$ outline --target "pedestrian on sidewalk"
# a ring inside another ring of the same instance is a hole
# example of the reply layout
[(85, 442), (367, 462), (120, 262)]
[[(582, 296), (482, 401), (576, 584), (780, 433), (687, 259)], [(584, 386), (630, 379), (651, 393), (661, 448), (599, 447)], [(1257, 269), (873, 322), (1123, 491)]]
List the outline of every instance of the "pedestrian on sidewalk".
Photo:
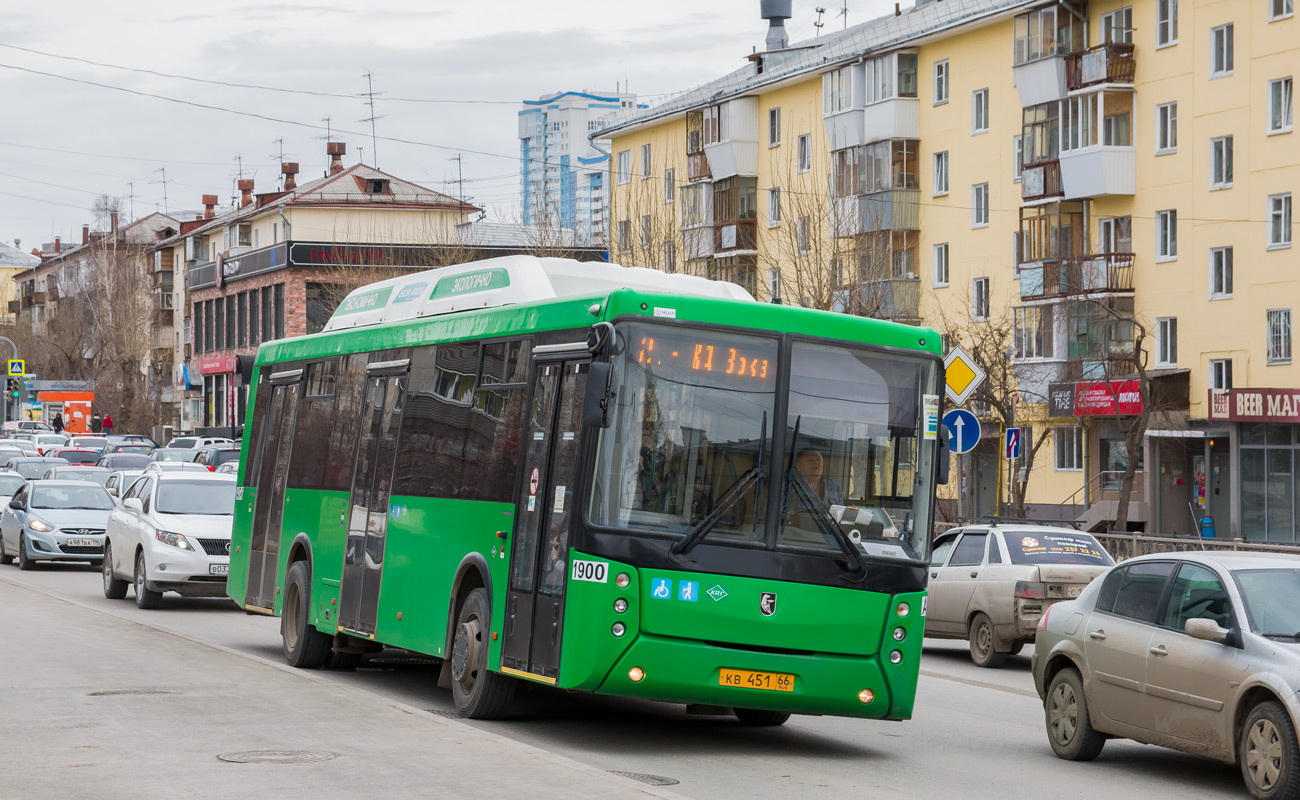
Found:
[(102, 420), (99, 414), (95, 413), (92, 418), (91, 424), (92, 432), (98, 434), (102, 432), (103, 426)]
[(113, 419), (111, 413), (105, 415), (103, 419), (103, 432), (106, 434), (112, 434), (114, 425)]
[(56, 434), (61, 434), (64, 429), (64, 422), (61, 413), (56, 413), (52, 421), (52, 426)]

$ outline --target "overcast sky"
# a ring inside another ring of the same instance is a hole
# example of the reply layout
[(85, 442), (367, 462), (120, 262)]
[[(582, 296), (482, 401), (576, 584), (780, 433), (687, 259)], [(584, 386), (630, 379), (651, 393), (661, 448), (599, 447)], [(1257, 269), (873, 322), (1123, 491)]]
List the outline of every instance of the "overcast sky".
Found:
[[(276, 189), (281, 137), (285, 160), (301, 162), (300, 181), (317, 177), (325, 169), (325, 118), (348, 148), (347, 165), (359, 159), (431, 188), (455, 194), (456, 153), (464, 151), (465, 194), (500, 219), (514, 219), (518, 204), (518, 148), (516, 116), (520, 101), (558, 90), (612, 91), (619, 81), (651, 102), (735, 69), (766, 35), (757, 0), (544, 0), (415, 0), (235, 2), (227, 3), (50, 1), (6, 7), (0, 38), (0, 240), (21, 239), (25, 252), (58, 234), (77, 242), (96, 195), (133, 196), (136, 217), (164, 206), (164, 166), (167, 207), (174, 213), (195, 211), (202, 193), (216, 193), (229, 204), (240, 154), (245, 176), (255, 178), (258, 192)], [(350, 96), (366, 91), (365, 71), (373, 72), (378, 134), (423, 144), (369, 141), (369, 110), (360, 99), (220, 86), (74, 61), (65, 57), (210, 80)], [(826, 30), (841, 28), (843, 0), (794, 0), (794, 17), (787, 25), (794, 40), (814, 36), (817, 5), (826, 6)], [(849, 0), (847, 20), (856, 25), (888, 7), (886, 0)], [(85, 84), (90, 82), (273, 118), (269, 121)], [(474, 101), (454, 103), (411, 102), (399, 99)]]

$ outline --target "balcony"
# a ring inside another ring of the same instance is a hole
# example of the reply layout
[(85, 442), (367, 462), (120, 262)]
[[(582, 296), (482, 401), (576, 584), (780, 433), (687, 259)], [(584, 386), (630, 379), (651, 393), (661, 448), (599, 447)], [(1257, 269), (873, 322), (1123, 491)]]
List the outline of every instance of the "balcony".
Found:
[(757, 249), (756, 226), (754, 219), (747, 220), (737, 220), (715, 223), (713, 229), (713, 253), (722, 254), (731, 251), (753, 251)]
[(1103, 292), (1133, 292), (1133, 254), (1114, 253), (1069, 258), (1025, 264), (1019, 269), (1021, 300), (1042, 299)]
[(1061, 167), (1058, 159), (1053, 159), (1024, 167), (1021, 174), (1022, 182), (1022, 200), (1026, 202), (1052, 198), (1062, 197)]
[(759, 125), (758, 97), (740, 97), (723, 103), (705, 111), (704, 149), (712, 177), (716, 180), (734, 176), (757, 176)]
[(1068, 90), (1073, 91), (1102, 84), (1133, 84), (1135, 73), (1134, 45), (1130, 43), (1106, 43), (1066, 56), (1066, 81)]
[(1098, 145), (1086, 148), (1062, 152), (1059, 157), (1062, 188), (1066, 199), (1092, 198), (1111, 195), (1134, 195), (1136, 188), (1136, 149), (1132, 146), (1117, 146)]
[(47, 297), (50, 302), (57, 302), (60, 298), (60, 292), (57, 285), (47, 285)]
[(1059, 101), (1066, 96), (1067, 89), (1066, 72), (1066, 56), (1062, 54), (1054, 54), (1014, 66), (1013, 70), (1014, 82), (1017, 88), (1022, 108), (1026, 108), (1040, 104)]
[(857, 195), (832, 199), (831, 224), (833, 235), (840, 238), (885, 231), (908, 231), (919, 230), (920, 192), (916, 189), (894, 189), (863, 195)]
[(896, 97), (871, 104), (861, 110), (862, 118), (862, 142), (867, 143), (891, 139), (919, 139), (919, 99), (912, 97)]
[(869, 317), (901, 322), (915, 323), (919, 322), (920, 279), (913, 277), (905, 278), (887, 278), (868, 281), (858, 284), (856, 294), (856, 305), (853, 312)]
[(687, 159), (687, 177), (689, 181), (705, 180), (710, 178), (710, 171), (707, 156), (703, 151), (688, 154)]
[(683, 227), (682, 231), (683, 243), (683, 258), (689, 261), (713, 256), (715, 237), (712, 225), (703, 225), (701, 226)]
[(8, 309), (9, 313), (14, 314), (18, 313), (22, 309), (22, 304), (20, 300), (15, 299), (8, 301)]

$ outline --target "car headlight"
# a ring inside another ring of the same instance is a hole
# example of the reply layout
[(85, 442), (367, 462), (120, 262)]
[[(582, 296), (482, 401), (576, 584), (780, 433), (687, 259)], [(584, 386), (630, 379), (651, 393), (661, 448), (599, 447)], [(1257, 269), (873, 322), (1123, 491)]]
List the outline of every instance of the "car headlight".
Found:
[(157, 529), (155, 535), (157, 540), (164, 543), (178, 548), (184, 550), (194, 550), (189, 542), (182, 534), (170, 532), (161, 529)]
[(50, 525), (41, 520), (33, 518), (30, 518), (28, 524), (31, 530), (39, 532), (48, 532), (54, 530), (53, 526)]

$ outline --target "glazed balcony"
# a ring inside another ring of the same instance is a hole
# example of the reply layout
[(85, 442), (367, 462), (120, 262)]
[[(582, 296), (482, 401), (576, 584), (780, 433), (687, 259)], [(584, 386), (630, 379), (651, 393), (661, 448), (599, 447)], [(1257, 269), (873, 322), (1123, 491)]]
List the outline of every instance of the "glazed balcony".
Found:
[(858, 307), (855, 311), (865, 316), (899, 322), (916, 323), (920, 322), (919, 305), (921, 290), (919, 277), (900, 277), (866, 281), (858, 285), (857, 296)]
[(918, 189), (894, 189), (866, 194), (832, 199), (832, 229), (836, 237), (842, 238), (885, 231), (910, 231), (919, 230), (920, 193)]
[(1068, 91), (1074, 91), (1089, 87), (1106, 84), (1133, 84), (1135, 73), (1134, 44), (1121, 42), (1098, 45), (1066, 56), (1066, 82)]
[(1028, 263), (1021, 266), (1019, 274), (1022, 301), (1098, 293), (1132, 292), (1133, 288), (1133, 273), (1134, 255), (1129, 253), (1112, 253)]
[(1061, 186), (1065, 198), (1070, 200), (1108, 196), (1134, 195), (1136, 190), (1136, 147), (1130, 146), (1096, 145), (1088, 148), (1062, 152), (1060, 156)]
[(1023, 167), (1021, 175), (1022, 191), (1022, 200), (1027, 202), (1059, 197), (1063, 195), (1060, 163), (1058, 159), (1052, 159)]

